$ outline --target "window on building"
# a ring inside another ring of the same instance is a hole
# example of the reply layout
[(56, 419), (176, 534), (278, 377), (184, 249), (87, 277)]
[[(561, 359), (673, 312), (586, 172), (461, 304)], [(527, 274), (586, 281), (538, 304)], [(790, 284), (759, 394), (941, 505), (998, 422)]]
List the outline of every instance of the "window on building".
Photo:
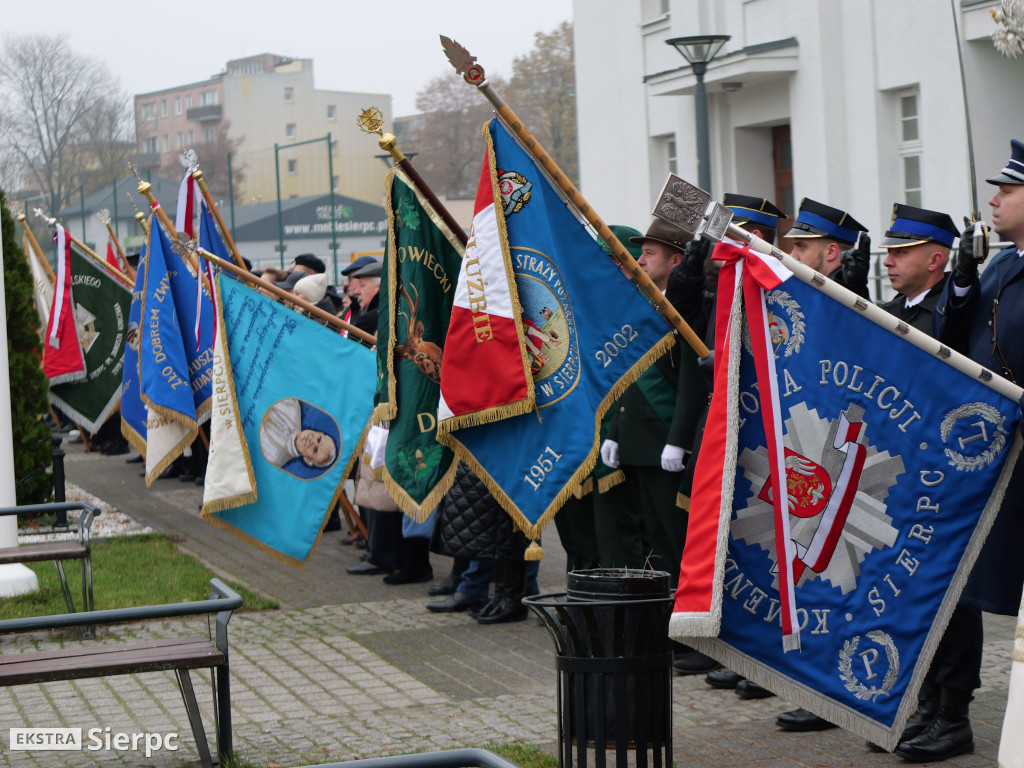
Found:
[(166, 100), (161, 100), (160, 105), (160, 117), (167, 117), (168, 112), (167, 109), (167, 104)]
[(176, 149), (180, 150), (183, 149), (183, 136), (182, 132), (177, 132), (176, 137)]
[(676, 141), (673, 137), (667, 140), (666, 148), (667, 150), (667, 165), (669, 173), (678, 174), (677, 155), (677, 146)]
[(288, 174), (297, 174), (297, 159), (289, 159), (287, 162), (287, 170)]
[(140, 120), (144, 122), (149, 121), (155, 121), (156, 117), (156, 106), (155, 102), (148, 102), (140, 105)]
[(284, 87), (284, 100), (287, 104), (293, 102), (294, 98), (294, 87)]
[(332, 105), (327, 105), (327, 120), (336, 120), (336, 105), (330, 104)]
[(920, 132), (919, 98), (916, 90), (901, 92), (898, 96), (898, 111), (899, 123), (898, 130), (901, 182), (904, 203), (921, 208), (923, 199), (922, 190), (922, 162), (923, 147)]
[(174, 115), (182, 115), (182, 102), (181, 97), (176, 97), (174, 100)]
[(186, 138), (186, 143), (189, 147), (193, 146), (195, 142), (194, 139), (194, 134), (193, 130), (188, 130)]
[(332, 189), (337, 190), (339, 183), (339, 176), (335, 175), (336, 176), (332, 176)]
[(296, 137), (296, 126), (293, 122), (286, 125), (286, 138), (293, 139)]
[(162, 151), (167, 153), (170, 149), (169, 140), (169, 136), (165, 134), (162, 137)]
[(203, 141), (217, 141), (217, 125), (208, 125), (203, 127)]
[(338, 141), (339, 140), (335, 139), (330, 142), (331, 154), (334, 155), (338, 155)]
[(200, 102), (201, 106), (215, 106), (218, 102), (218, 95), (216, 90), (206, 90), (201, 92), (200, 97)]
[(145, 140), (145, 152), (151, 154), (158, 154), (158, 148), (157, 137), (150, 137)]
[(193, 105), (193, 100), (191, 94), (185, 96), (185, 109), (191, 109)]

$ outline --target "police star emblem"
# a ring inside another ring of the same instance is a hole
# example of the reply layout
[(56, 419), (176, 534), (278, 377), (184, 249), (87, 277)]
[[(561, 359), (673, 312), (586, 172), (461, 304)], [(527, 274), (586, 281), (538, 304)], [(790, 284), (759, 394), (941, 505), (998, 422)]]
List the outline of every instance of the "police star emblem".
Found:
[[(902, 457), (879, 451), (867, 441), (868, 424), (863, 421), (864, 410), (853, 404), (835, 419), (823, 418), (803, 403), (796, 403), (784, 425), (786, 479), (791, 535), (797, 555), (793, 573), (798, 587), (807, 580), (819, 578), (839, 589), (844, 595), (856, 589), (860, 566), (869, 553), (894, 546), (899, 532), (886, 512), (885, 499), (904, 471)], [(777, 573), (772, 501), (774, 494), (770, 478), (767, 447), (761, 446), (754, 450), (744, 449), (738, 461), (751, 488), (745, 507), (738, 509), (730, 532), (734, 539), (767, 550)], [(852, 450), (863, 451), (863, 473), (846, 488), (841, 488)]]

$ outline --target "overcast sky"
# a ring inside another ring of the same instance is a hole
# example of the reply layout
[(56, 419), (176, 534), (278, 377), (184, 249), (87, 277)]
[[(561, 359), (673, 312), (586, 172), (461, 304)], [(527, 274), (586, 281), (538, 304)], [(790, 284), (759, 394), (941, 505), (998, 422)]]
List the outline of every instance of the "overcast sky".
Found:
[(4, 37), (29, 33), (67, 34), (73, 49), (104, 61), (129, 94), (144, 93), (202, 80), (223, 70), (227, 60), (266, 52), (314, 60), (315, 86), (320, 89), (392, 94), (395, 116), (415, 113), (415, 94), (433, 77), (454, 73), (440, 47), (439, 34), (449, 36), (467, 47), (489, 74), (510, 77), (512, 59), (532, 49), (535, 31), (550, 32), (562, 21), (571, 20), (572, 0), (519, 0), (513, 3), (458, 0), (311, 0), (228, 2), (221, 0), (173, 0), (167, 3), (150, 3), (143, 0), (51, 0), (40, 7), (24, 0), (0, 0), (0, 32)]

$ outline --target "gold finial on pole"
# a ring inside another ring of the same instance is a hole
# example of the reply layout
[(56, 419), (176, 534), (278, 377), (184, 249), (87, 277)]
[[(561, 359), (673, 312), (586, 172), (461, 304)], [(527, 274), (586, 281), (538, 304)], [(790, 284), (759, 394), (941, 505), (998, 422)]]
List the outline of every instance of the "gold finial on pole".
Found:
[(133, 198), (127, 191), (126, 194), (134, 211), (134, 218), (139, 224), (148, 239), (150, 233), (149, 230), (148, 222), (145, 215), (138, 208)]
[(378, 142), (380, 148), (390, 153), (394, 159), (397, 165), (407, 158), (397, 147), (397, 139), (392, 133), (383, 133), (383, 126), (384, 122), (381, 110), (375, 106), (371, 106), (364, 109), (357, 119), (357, 124), (364, 133), (377, 135), (381, 137)]

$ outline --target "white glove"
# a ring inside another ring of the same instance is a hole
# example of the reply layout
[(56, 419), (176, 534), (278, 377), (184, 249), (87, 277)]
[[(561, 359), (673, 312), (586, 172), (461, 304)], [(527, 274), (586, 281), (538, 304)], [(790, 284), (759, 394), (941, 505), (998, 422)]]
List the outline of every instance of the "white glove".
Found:
[(602, 461), (605, 465), (611, 468), (618, 468), (619, 464), (619, 459), (618, 442), (606, 439), (601, 446), (600, 453)]
[(365, 444), (364, 451), (370, 455), (370, 469), (376, 469), (384, 465), (385, 461), (385, 452), (389, 431), (377, 425), (371, 427), (366, 439)]
[(683, 448), (671, 445), (665, 445), (661, 455), (661, 465), (662, 469), (668, 472), (681, 472), (684, 467), (684, 460), (686, 452)]

